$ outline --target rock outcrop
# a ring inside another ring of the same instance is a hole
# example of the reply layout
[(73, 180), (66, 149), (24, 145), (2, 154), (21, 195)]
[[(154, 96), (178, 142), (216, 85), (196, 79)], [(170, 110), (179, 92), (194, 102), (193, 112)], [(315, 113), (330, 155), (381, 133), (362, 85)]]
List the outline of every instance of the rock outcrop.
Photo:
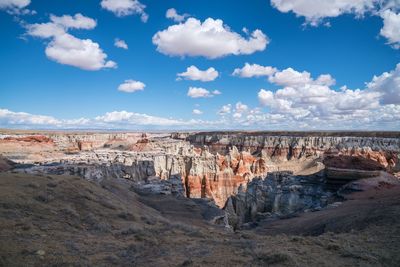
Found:
[(371, 159), (392, 170), (399, 170), (400, 137), (398, 133), (383, 133), (377, 136), (370, 136), (373, 134), (360, 132), (352, 133), (331, 133), (327, 132), (315, 133), (285, 133), (285, 135), (275, 135), (275, 133), (214, 133), (200, 133), (189, 135), (186, 139), (192, 144), (196, 146), (208, 146), (211, 152), (226, 153), (230, 147), (235, 146), (241, 151), (247, 151), (253, 155), (259, 156), (265, 159), (278, 162), (295, 160), (299, 160), (312, 157), (321, 157), (327, 154), (357, 156)]
[(0, 155), (0, 172), (12, 170), (10, 169), (14, 168), (15, 164), (15, 163), (11, 161), (6, 158), (5, 158)]
[(338, 189), (342, 186), (352, 181), (360, 179), (376, 177), (380, 176), (386, 169), (386, 168), (377, 161), (370, 159), (357, 156), (351, 156), (341, 155), (339, 156), (328, 156), (324, 158), (323, 162), (325, 166), (325, 170), (324, 170), (327, 183), (333, 189)]
[(42, 172), (79, 175), (88, 179), (101, 179), (105, 177), (124, 178), (147, 184), (155, 177), (162, 180), (168, 180), (172, 177), (180, 177), (185, 196), (192, 198), (208, 198), (214, 200), (219, 207), (223, 207), (230, 196), (240, 194), (239, 187), (246, 191), (247, 184), (257, 177), (264, 177), (270, 172), (290, 171), (298, 175), (306, 175), (318, 172), (324, 168), (322, 161), (328, 155), (346, 155), (363, 157), (373, 160), (383, 166), (388, 171), (394, 173), (399, 172), (400, 140), (397, 133), (384, 133), (380, 134), (362, 133), (257, 133), (236, 132), (232, 133), (215, 132), (203, 133), (144, 134), (140, 133), (60, 133), (50, 132), (37, 135), (0, 135), (0, 154), (20, 164), (34, 164), (34, 167), (22, 168), (28, 172)]
[(258, 219), (289, 216), (299, 212), (317, 210), (327, 206), (329, 200), (333, 194), (325, 189), (325, 177), (320, 173), (308, 176), (298, 176), (294, 175), (290, 172), (275, 172), (268, 174), (264, 179), (257, 178), (248, 183), (246, 189), (240, 187), (238, 194), (230, 197), (226, 203), (224, 210), (227, 212), (228, 222), (234, 229), (239, 228), (245, 223), (254, 222)]

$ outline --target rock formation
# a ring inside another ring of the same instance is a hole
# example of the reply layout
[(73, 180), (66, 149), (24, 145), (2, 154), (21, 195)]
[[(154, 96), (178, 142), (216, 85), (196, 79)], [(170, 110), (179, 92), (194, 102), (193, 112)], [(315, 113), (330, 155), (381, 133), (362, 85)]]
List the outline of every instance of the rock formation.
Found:
[(88, 179), (119, 178), (131, 179), (139, 183), (154, 183), (155, 179), (168, 181), (172, 176), (174, 181), (162, 188), (170, 188), (175, 182), (176, 177), (180, 177), (185, 196), (192, 198), (208, 198), (214, 200), (219, 207), (223, 207), (230, 196), (238, 194), (239, 187), (245, 190), (248, 183), (256, 177), (264, 177), (269, 173), (280, 171), (289, 171), (299, 175), (312, 174), (324, 169), (323, 158), (329, 155), (346, 155), (363, 157), (376, 161), (391, 173), (399, 172), (400, 139), (397, 133), (284, 133), (241, 132), (227, 133), (222, 132), (200, 133), (145, 134), (139, 133), (65, 133), (52, 132), (26, 135), (20, 134), (0, 135), (0, 154), (20, 164), (35, 164), (29, 168), (23, 167), (24, 172), (45, 172), (59, 174), (67, 173), (84, 177)]
[(229, 197), (224, 209), (227, 213), (228, 219), (228, 223), (235, 228), (239, 228), (245, 223), (254, 222), (259, 218), (288, 216), (300, 212), (314, 210), (318, 210), (328, 205), (328, 200), (332, 197), (332, 193), (326, 190), (325, 185), (325, 177), (319, 173), (307, 176), (298, 176), (294, 175), (290, 172), (274, 172), (268, 174), (264, 179), (260, 178), (256, 178), (249, 182), (246, 189), (240, 187), (239, 191), (236, 195)]

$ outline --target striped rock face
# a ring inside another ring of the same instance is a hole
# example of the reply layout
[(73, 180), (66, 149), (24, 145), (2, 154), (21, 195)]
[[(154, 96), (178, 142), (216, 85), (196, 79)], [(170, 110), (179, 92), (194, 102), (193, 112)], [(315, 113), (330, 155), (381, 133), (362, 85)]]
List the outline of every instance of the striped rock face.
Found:
[(239, 187), (246, 188), (249, 181), (256, 177), (264, 177), (269, 173), (279, 171), (288, 171), (303, 175), (315, 173), (324, 168), (322, 161), (326, 156), (335, 155), (355, 156), (370, 159), (378, 163), (394, 175), (400, 171), (399, 164), (400, 141), (398, 133), (351, 133), (307, 132), (299, 133), (237, 132), (164, 133), (82, 133), (43, 132), (38, 133), (0, 135), (0, 154), (18, 163), (36, 164), (28, 169), (32, 171), (62, 174), (65, 173), (78, 175), (88, 179), (121, 178), (129, 179), (142, 183), (147, 183), (155, 177), (161, 180), (167, 180), (177, 176), (181, 177), (184, 195), (191, 198), (212, 198), (219, 207), (223, 207), (230, 196), (237, 194)]

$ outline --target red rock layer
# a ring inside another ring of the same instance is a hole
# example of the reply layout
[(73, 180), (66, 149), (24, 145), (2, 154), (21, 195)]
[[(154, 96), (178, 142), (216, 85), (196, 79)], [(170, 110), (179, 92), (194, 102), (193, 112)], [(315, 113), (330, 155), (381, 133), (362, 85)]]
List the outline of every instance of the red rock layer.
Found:
[(240, 185), (246, 185), (249, 180), (256, 176), (262, 176), (266, 175), (268, 169), (264, 160), (253, 156), (247, 152), (238, 152), (234, 148), (228, 155), (224, 156), (219, 154), (213, 155), (209, 154), (206, 158), (200, 158), (198, 162), (192, 163), (189, 169), (189, 173), (182, 172), (181, 175), (185, 184), (187, 197), (198, 198), (210, 198), (214, 200), (218, 206), (223, 207), (227, 198), (236, 193)]
[(15, 137), (6, 137), (2, 140), (7, 141), (15, 141), (22, 142), (39, 143), (45, 143), (52, 144), (54, 143), (53, 140), (46, 136), (40, 135), (31, 135), (33, 136)]

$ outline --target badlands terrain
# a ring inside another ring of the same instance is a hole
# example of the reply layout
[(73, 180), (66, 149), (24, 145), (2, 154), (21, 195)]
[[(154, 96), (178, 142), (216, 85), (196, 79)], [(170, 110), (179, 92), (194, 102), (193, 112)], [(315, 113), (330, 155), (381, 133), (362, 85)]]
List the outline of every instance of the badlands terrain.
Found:
[(0, 266), (9, 266), (400, 266), (400, 261), (400, 132), (184, 132), (166, 133), (13, 131), (1, 130), (0, 138)]

